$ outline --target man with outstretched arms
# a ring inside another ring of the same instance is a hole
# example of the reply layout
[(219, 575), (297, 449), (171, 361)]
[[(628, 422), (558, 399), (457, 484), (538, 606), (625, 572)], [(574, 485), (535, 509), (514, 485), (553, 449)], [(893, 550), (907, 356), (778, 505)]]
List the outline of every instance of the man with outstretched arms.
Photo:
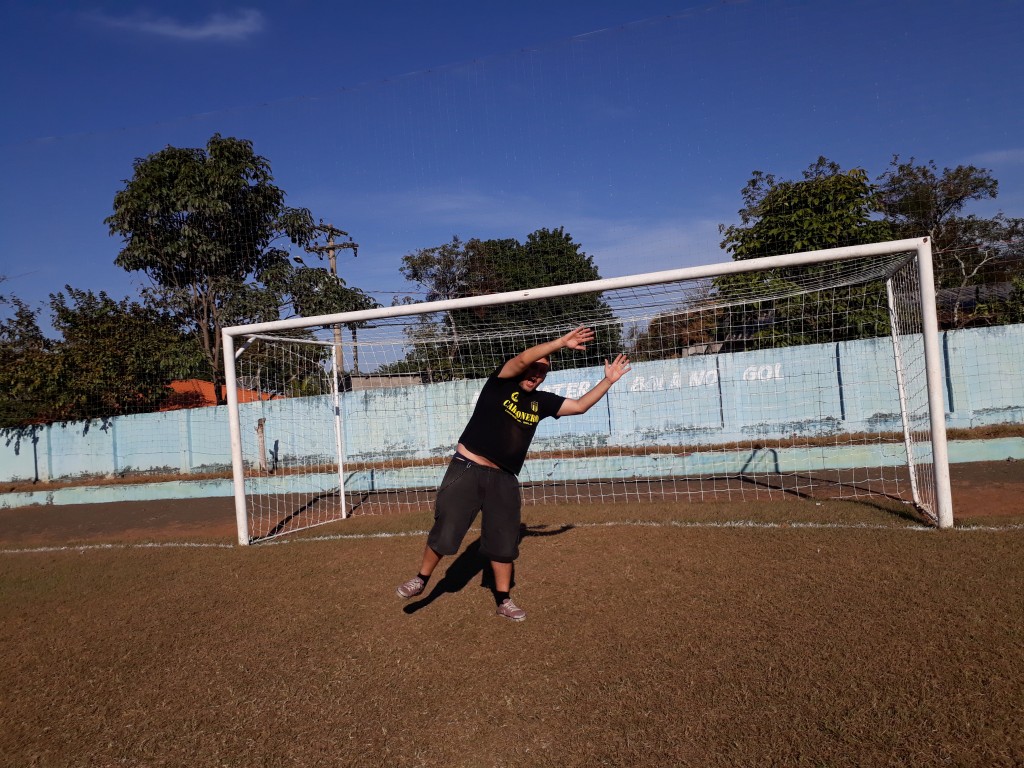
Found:
[(584, 414), (630, 369), (629, 359), (621, 354), (605, 366), (605, 377), (578, 400), (538, 390), (550, 368), (550, 356), (562, 348), (581, 350), (594, 338), (594, 331), (582, 325), (561, 337), (529, 348), (506, 362), (487, 379), (436, 496), (435, 521), (429, 534), (418, 575), (399, 586), (396, 591), (403, 599), (419, 595), (442, 557), (455, 554), (478, 512), (482, 512), (481, 554), (492, 562), (498, 615), (519, 622), (527, 616), (510, 598), (513, 564), (518, 555), (521, 515), (518, 475), (539, 422), (544, 418)]

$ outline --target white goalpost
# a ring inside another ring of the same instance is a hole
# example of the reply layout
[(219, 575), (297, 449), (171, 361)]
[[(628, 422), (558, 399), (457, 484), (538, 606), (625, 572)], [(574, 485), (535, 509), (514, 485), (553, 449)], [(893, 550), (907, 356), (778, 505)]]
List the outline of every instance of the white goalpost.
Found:
[(943, 529), (953, 524), (945, 428), (945, 412), (930, 241), (922, 238), (723, 263), (536, 289), (232, 327), (223, 332), (238, 543), (248, 544), (356, 515), (432, 509), (434, 493), (486, 376), (521, 350), (585, 323), (597, 332), (591, 349), (557, 355), (543, 389), (578, 398), (603, 376), (602, 359), (624, 350), (634, 367), (597, 407), (581, 417), (542, 421), (520, 477), (525, 503), (675, 501), (882, 497), (912, 506), (918, 516)]

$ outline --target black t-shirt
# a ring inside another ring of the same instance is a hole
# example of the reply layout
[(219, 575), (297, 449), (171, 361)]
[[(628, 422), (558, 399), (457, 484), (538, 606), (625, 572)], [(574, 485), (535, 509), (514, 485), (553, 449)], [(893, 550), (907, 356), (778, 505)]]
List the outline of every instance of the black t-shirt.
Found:
[(520, 388), (520, 378), (499, 378), (500, 367), (487, 380), (481, 391), (473, 414), (458, 441), (471, 451), (488, 459), (506, 471), (516, 474), (520, 472), (539, 420), (549, 416), (558, 418), (557, 413), (565, 398), (553, 393), (541, 391), (525, 392)]

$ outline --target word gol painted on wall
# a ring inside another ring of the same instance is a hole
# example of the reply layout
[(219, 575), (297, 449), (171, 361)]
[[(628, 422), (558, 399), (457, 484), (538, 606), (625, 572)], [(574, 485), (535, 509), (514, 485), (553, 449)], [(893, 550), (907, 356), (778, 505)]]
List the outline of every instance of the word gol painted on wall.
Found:
[(777, 363), (773, 365), (765, 364), (748, 366), (743, 373), (743, 381), (764, 381), (783, 378), (781, 370), (781, 363)]

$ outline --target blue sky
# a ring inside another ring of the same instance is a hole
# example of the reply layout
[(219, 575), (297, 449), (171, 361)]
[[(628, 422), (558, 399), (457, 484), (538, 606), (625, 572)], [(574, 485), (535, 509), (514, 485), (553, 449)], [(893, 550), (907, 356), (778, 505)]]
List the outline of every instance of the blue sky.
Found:
[(146, 280), (113, 266), (120, 244), (102, 224), (134, 161), (169, 145), (199, 147), (215, 132), (253, 140), (257, 152), (267, 158), (288, 201), (350, 232), (361, 247), (357, 259), (346, 252), (339, 269), (348, 283), (373, 293), (381, 303), (414, 290), (398, 273), (403, 254), (459, 237), (524, 237), (538, 228), (565, 226), (607, 277), (723, 260), (716, 225), (735, 223), (741, 189), (755, 169), (794, 179), (820, 155), (878, 176), (894, 153), (947, 166), (970, 163), (990, 168), (1000, 183), (1000, 197), (973, 210), (1024, 216), (1024, 59), (1018, 51), (1024, 4), (1017, 0), (684, 0), (467, 2), (192, 2), (3, 2), (2, 9), (0, 272), (9, 278), (1, 289), (38, 306), (64, 285), (133, 296)]

